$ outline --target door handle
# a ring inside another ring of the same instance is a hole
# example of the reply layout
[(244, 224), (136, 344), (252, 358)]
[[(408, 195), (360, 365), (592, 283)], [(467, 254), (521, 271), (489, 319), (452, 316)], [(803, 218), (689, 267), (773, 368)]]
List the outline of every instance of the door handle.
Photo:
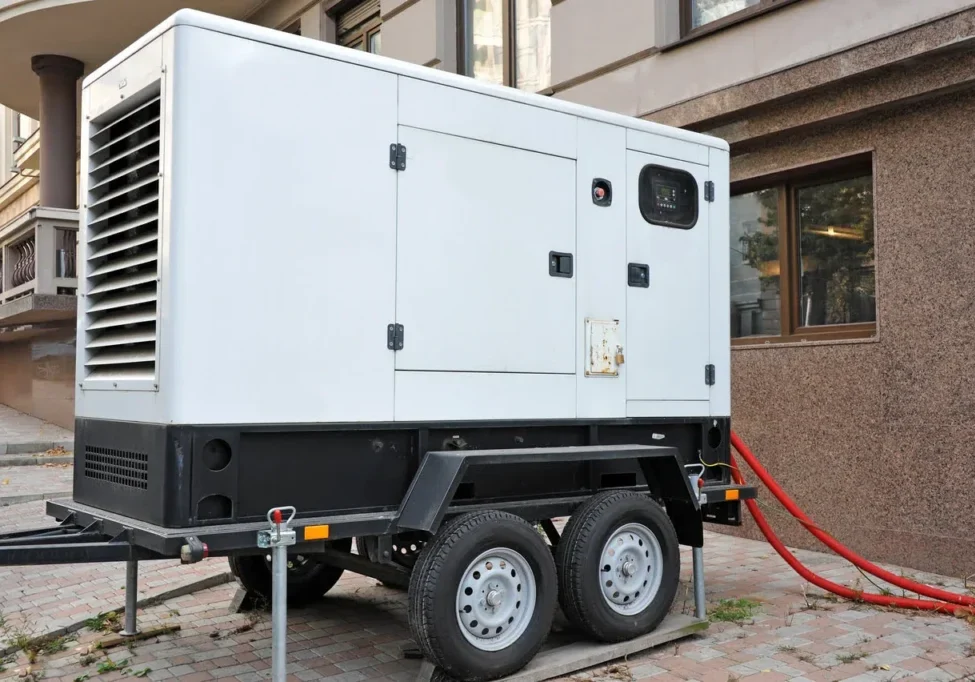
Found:
[(555, 277), (571, 278), (573, 275), (573, 255), (569, 253), (551, 251), (549, 254), (549, 275)]

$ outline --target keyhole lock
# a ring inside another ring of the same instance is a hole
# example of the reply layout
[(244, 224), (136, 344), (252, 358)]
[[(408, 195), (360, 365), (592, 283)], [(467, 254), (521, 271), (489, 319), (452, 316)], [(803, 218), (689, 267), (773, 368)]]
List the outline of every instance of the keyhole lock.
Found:
[(592, 183), (591, 194), (593, 202), (596, 206), (607, 207), (611, 205), (612, 201), (612, 183), (606, 179), (600, 178), (595, 178)]
[(616, 365), (623, 365), (625, 360), (624, 356), (622, 346), (617, 346), (617, 351), (615, 357)]

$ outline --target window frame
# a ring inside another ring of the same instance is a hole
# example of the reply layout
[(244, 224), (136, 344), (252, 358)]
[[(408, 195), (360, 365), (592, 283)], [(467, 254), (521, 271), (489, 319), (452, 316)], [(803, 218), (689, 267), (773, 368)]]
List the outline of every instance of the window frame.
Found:
[[(516, 0), (501, 0), (502, 10), (502, 85), (518, 89), (516, 65), (517, 54), (516, 35)], [(458, 14), (458, 34), (460, 38), (459, 53), (463, 58), (458, 60), (458, 73), (473, 78), (474, 51), (473, 38), (473, 30), (474, 0), (458, 0), (460, 7)], [(535, 93), (545, 93), (550, 88), (545, 88)], [(552, 0), (553, 7), (560, 0)]]
[(335, 41), (338, 45), (349, 48), (371, 53), (369, 49), (370, 38), (376, 34), (381, 34), (382, 24), (381, 7), (377, 7), (376, 11), (349, 30), (339, 33), (338, 23), (342, 15), (346, 14), (360, 5), (364, 4), (366, 0), (360, 0), (356, 2), (337, 2), (332, 6), (326, 8), (326, 13), (330, 15), (336, 23)]
[(876, 174), (871, 151), (815, 165), (742, 180), (731, 183), (730, 197), (767, 189), (775, 189), (778, 194), (778, 215), (786, 217), (778, 221), (779, 252), (778, 257), (779, 268), (780, 328), (778, 335), (755, 335), (730, 339), (732, 346), (759, 346), (784, 343), (804, 343), (820, 341), (843, 341), (869, 339), (877, 337), (877, 322), (822, 325), (808, 327), (799, 325), (801, 306), (801, 274), (799, 247), (800, 238), (797, 193), (801, 189), (870, 175), (873, 186), (873, 203), (874, 233), (876, 241)]
[(680, 40), (666, 47), (673, 47), (703, 36), (711, 34), (752, 19), (774, 10), (790, 5), (801, 0), (760, 0), (758, 4), (751, 6), (695, 28), (692, 28), (693, 13), (693, 0), (679, 0)]

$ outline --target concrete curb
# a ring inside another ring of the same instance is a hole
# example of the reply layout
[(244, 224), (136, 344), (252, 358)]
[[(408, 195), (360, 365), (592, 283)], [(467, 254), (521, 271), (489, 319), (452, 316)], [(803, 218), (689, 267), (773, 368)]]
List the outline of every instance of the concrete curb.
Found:
[(49, 463), (64, 464), (73, 464), (74, 458), (73, 454), (51, 456), (35, 454), (28, 454), (26, 455), (0, 455), (0, 467), (41, 465)]
[(25, 454), (32, 454), (41, 453), (59, 447), (63, 448), (68, 451), (74, 450), (74, 442), (70, 440), (65, 441), (18, 442), (12, 443), (8, 443), (0, 442), (0, 455)]
[(6, 496), (0, 496), (0, 507), (5, 507), (17, 504), (60, 498), (70, 498), (72, 493), (69, 489), (68, 491), (62, 491), (43, 493), (35, 493), (22, 495)]
[[(183, 596), (231, 582), (235, 579), (228, 570), (227, 572), (207, 577), (145, 598), (137, 602), (138, 608), (146, 608), (168, 600)], [(92, 614), (68, 625), (57, 628), (31, 638), (31, 643), (44, 639), (61, 637), (75, 632), (85, 627), (85, 622), (90, 618), (96, 617), (101, 613), (113, 611), (120, 614), (124, 612), (124, 604), (116, 608), (109, 608)], [(21, 648), (11, 645), (0, 648), (0, 657), (4, 657), (17, 652)]]

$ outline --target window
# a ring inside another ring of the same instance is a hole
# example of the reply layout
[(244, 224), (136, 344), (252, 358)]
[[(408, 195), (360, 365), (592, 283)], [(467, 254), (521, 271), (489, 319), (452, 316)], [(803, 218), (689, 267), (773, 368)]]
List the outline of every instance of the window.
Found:
[(679, 0), (681, 12), (681, 35), (686, 36), (690, 34), (703, 33), (733, 24), (745, 19), (756, 16), (770, 10), (780, 8), (799, 0)]
[(876, 315), (873, 182), (869, 159), (860, 158), (837, 168), (793, 175), (763, 185), (749, 180), (746, 187), (734, 187), (731, 202), (731, 332), (738, 343), (868, 337), (875, 334)]
[(477, 79), (535, 92), (548, 88), (551, 84), (551, 0), (466, 0), (469, 2), (465, 35), (469, 36), (469, 53), (466, 73)]
[(377, 54), (381, 53), (381, 28), (379, 0), (366, 0), (357, 4), (338, 15), (336, 19), (337, 40), (338, 44), (354, 49), (362, 50)]

